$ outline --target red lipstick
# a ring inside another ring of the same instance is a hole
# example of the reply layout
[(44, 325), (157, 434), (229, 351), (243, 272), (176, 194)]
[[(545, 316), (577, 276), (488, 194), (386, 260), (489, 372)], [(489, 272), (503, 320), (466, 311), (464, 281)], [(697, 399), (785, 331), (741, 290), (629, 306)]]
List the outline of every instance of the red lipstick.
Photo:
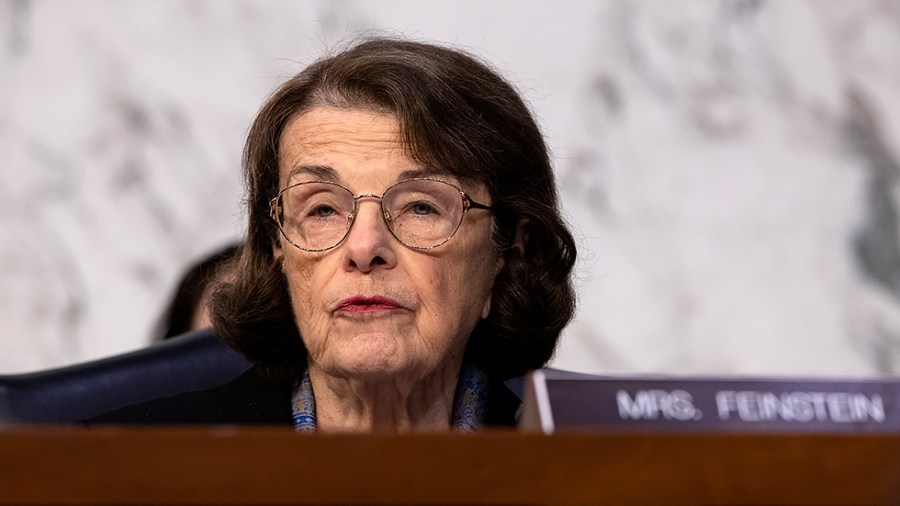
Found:
[(337, 311), (346, 313), (363, 314), (395, 310), (402, 307), (397, 301), (384, 297), (375, 296), (373, 297), (355, 296), (343, 300), (338, 304)]

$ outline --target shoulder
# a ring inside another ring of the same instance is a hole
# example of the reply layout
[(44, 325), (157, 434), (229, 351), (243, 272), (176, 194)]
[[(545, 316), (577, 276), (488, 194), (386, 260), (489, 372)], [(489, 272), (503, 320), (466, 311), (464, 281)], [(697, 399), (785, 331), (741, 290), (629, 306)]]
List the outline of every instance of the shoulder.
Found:
[(291, 424), (290, 403), (291, 387), (288, 382), (274, 383), (267, 381), (253, 368), (226, 385), (214, 389), (178, 394), (124, 407), (85, 421), (86, 425), (123, 424), (145, 424), (149, 425), (166, 424)]

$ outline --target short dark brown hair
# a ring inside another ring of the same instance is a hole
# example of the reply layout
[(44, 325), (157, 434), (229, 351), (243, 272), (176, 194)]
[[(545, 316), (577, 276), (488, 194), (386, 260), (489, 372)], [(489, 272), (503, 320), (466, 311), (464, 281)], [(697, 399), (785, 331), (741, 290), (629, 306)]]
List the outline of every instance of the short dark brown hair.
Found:
[[(489, 66), (463, 51), (432, 44), (387, 38), (369, 39), (313, 63), (278, 88), (262, 106), (250, 129), (244, 150), (243, 163), (249, 217), (246, 241), (234, 281), (219, 288), (213, 298), (212, 318), (218, 334), (274, 378), (295, 377), (306, 365), (307, 354), (295, 322), (285, 277), (273, 251), (280, 231), (269, 215), (269, 202), (279, 191), (279, 147), (282, 131), (290, 119), (317, 106), (386, 111), (395, 115), (410, 156), (422, 165), (467, 180), (483, 183), (490, 194), (494, 213), (493, 242), (506, 261), (494, 284), (490, 316), (478, 323), (469, 339), (467, 355), (491, 374), (507, 378), (544, 365), (552, 355), (561, 332), (574, 314), (575, 300), (570, 278), (576, 255), (575, 243), (560, 214), (553, 172), (545, 142), (530, 111), (514, 88)], [(527, 242), (523, 250), (512, 247), (518, 224), (526, 226)]]

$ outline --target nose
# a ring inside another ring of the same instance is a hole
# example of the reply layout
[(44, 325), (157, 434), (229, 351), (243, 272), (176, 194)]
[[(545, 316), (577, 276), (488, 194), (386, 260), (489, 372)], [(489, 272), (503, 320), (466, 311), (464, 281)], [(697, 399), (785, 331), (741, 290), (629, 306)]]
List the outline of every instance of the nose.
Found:
[(342, 245), (343, 263), (346, 270), (358, 270), (365, 273), (370, 272), (380, 267), (387, 268), (393, 268), (397, 263), (395, 239), (382, 218), (380, 200), (372, 200), (366, 199), (358, 201), (356, 215), (350, 230)]

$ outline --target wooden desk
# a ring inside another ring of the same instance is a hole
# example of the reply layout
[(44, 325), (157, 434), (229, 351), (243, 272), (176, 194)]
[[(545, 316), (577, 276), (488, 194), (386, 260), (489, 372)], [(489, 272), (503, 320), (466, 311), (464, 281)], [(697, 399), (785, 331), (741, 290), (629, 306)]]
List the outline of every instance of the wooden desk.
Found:
[(629, 434), (559, 434), (551, 436), (494, 431), (477, 435), (435, 434), (411, 435), (299, 435), (286, 428), (151, 428), (10, 428), (0, 431), (0, 504), (176, 504), (199, 505), (289, 504), (375, 504), (379, 505), (480, 504), (502, 505), (549, 504), (572, 505), (617, 504), (900, 504), (900, 436)]

